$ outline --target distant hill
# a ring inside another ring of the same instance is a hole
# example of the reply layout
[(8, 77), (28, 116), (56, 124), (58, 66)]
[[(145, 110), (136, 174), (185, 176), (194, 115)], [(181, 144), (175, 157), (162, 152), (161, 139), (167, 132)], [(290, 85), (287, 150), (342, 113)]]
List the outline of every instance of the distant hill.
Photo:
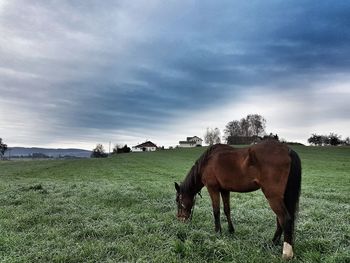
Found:
[(90, 157), (91, 153), (91, 151), (80, 149), (62, 149), (58, 148), (58, 149), (43, 148), (31, 147), (33, 148), (19, 147), (9, 147), (8, 151), (5, 154), (7, 157), (9, 153), (9, 149), (12, 157), (28, 156), (31, 155), (39, 153), (47, 156), (56, 158), (62, 156), (60, 157), (67, 156), (85, 158)]

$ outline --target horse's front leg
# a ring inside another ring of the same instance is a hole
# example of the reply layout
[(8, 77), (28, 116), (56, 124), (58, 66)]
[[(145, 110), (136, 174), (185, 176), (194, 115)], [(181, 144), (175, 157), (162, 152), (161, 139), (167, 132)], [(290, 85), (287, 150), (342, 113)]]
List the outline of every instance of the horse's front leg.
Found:
[(212, 202), (213, 212), (215, 223), (215, 231), (221, 233), (220, 214), (220, 193), (217, 189), (209, 187), (208, 186), (208, 191), (210, 195)]
[(224, 212), (226, 216), (228, 224), (228, 228), (229, 232), (233, 234), (234, 232), (234, 227), (231, 219), (230, 206), (230, 192), (225, 190), (222, 190), (221, 193), (222, 201), (223, 199)]

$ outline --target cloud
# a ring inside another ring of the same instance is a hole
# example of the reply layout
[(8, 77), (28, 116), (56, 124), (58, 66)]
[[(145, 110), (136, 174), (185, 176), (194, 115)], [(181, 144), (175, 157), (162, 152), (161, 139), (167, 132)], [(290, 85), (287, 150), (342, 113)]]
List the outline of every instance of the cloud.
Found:
[(307, 143), (307, 139), (311, 134), (316, 132), (328, 134), (333, 131), (344, 136), (348, 136), (350, 129), (350, 120), (348, 117), (349, 106), (348, 101), (350, 89), (350, 79), (346, 78), (340, 82), (331, 80), (325, 83), (324, 82), (309, 88), (306, 92), (302, 90), (278, 90), (267, 87), (256, 87), (255, 89), (247, 91), (242, 96), (240, 100), (232, 100), (231, 103), (227, 103), (195, 112), (191, 112), (187, 117), (184, 113), (182, 118), (175, 119), (173, 124), (168, 127), (168, 133), (174, 132), (173, 140), (187, 136), (185, 134), (203, 136), (207, 127), (219, 127), (223, 135), (224, 129), (227, 123), (232, 120), (238, 120), (249, 114), (258, 112), (267, 119), (266, 132), (276, 133), (282, 138), (303, 143)]
[[(314, 3), (301, 1), (266, 2), (223, 1), (219, 4), (209, 1), (171, 2), (155, 1), (108, 1), (98, 4), (94, 1), (38, 1), (34, 4), (26, 1), (1, 1), (0, 8), (0, 84), (1, 121), (0, 134), (12, 144), (31, 145), (80, 144), (90, 145), (108, 137), (118, 141), (133, 142), (148, 137), (169, 144), (176, 143), (179, 137), (215, 122), (206, 117), (201, 125), (192, 122), (192, 128), (182, 124), (184, 119), (200, 119), (196, 113), (210, 112), (222, 106), (222, 111), (236, 109), (229, 114), (252, 112), (268, 114), (277, 132), (291, 129), (295, 123), (320, 127), (331, 118), (339, 123), (348, 123), (346, 113), (348, 106), (343, 102), (349, 99), (349, 93), (334, 92), (334, 99), (321, 100), (324, 83), (336, 82), (338, 89), (346, 89), (344, 77), (349, 73), (350, 49), (350, 20), (348, 14), (350, 4), (346, 1)], [(278, 104), (299, 108), (299, 115), (288, 115), (289, 121), (279, 115)], [(276, 96), (284, 93), (271, 104), (269, 100), (264, 104), (266, 94)], [(231, 120), (232, 116), (225, 112), (226, 120), (221, 120), (219, 127)], [(305, 140), (303, 136), (295, 136), (286, 132), (286, 137)], [(169, 127), (173, 127), (178, 136), (169, 135)], [(316, 112), (323, 112), (310, 120), (307, 116)], [(242, 105), (248, 104), (251, 110), (243, 110)], [(329, 105), (324, 113), (322, 103)], [(252, 95), (258, 104), (251, 103)], [(310, 100), (313, 106), (310, 113)]]

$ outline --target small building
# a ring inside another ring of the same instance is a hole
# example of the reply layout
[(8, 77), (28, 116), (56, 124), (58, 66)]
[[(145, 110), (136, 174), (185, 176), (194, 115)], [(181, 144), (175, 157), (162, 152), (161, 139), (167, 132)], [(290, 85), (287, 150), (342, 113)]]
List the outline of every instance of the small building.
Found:
[(135, 152), (144, 152), (155, 151), (157, 150), (157, 146), (152, 142), (151, 141), (147, 141), (143, 143), (132, 147), (132, 151)]
[(202, 146), (202, 141), (204, 141), (200, 138), (196, 136), (192, 136), (194, 137), (188, 137), (187, 136), (186, 141), (179, 141), (179, 147), (183, 147), (184, 148), (189, 147), (193, 147)]

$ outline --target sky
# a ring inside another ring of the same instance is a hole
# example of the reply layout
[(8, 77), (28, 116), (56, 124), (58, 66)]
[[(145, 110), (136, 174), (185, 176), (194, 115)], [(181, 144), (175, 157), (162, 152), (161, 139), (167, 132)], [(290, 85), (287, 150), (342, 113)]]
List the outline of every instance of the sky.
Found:
[(99, 142), (107, 148), (109, 143), (132, 146), (150, 140), (159, 146), (174, 146), (189, 136), (203, 136), (207, 128), (219, 128), (223, 136), (226, 123), (238, 120), (249, 114), (261, 114), (266, 120), (266, 132), (276, 133), (285, 140), (305, 143), (312, 133), (327, 134), (334, 132), (345, 137), (350, 136), (350, 1), (344, 1), (178, 1), (173, 0), (109, 1), (40, 0), (36, 1), (0, 0), (0, 136), (8, 146), (26, 146), (92, 149)]

